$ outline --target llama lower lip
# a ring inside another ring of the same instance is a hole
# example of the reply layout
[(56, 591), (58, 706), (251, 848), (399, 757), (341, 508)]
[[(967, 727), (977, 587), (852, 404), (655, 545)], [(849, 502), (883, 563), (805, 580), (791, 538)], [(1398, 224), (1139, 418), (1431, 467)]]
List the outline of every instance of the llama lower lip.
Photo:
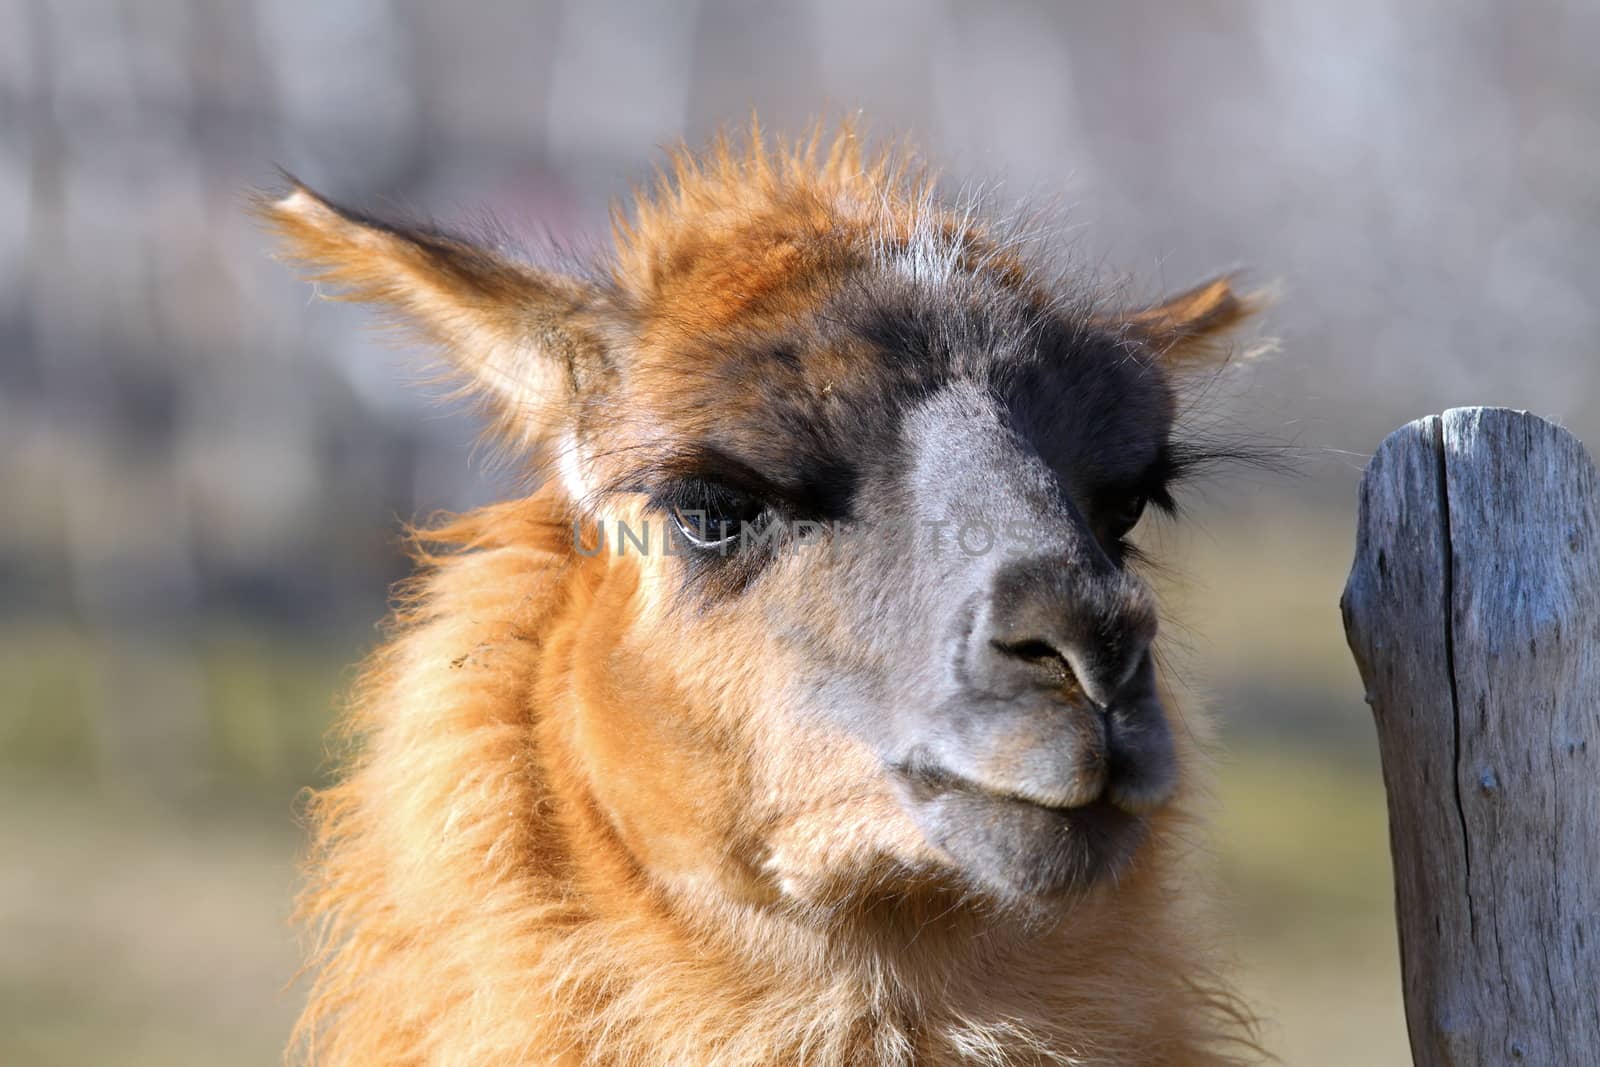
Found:
[(1115, 807), (1135, 815), (1144, 813), (1135, 808), (1118, 803), (1114, 789), (1086, 803), (1060, 803), (1028, 792), (1016, 786), (989, 786), (929, 761), (920, 751), (914, 751), (910, 759), (891, 768), (894, 775), (915, 800), (926, 801), (948, 794), (960, 794), (999, 803), (1008, 803), (1070, 816), (1076, 813), (1088, 813), (1101, 806)]
[(1047, 899), (1083, 892), (1114, 877), (1126, 868), (1144, 839), (1147, 825), (1143, 817), (1127, 812), (1104, 798), (1073, 808), (1045, 806), (952, 777), (900, 771), (896, 776), (902, 785), (907, 811), (933, 845), (946, 852), (965, 874), (1008, 897)]

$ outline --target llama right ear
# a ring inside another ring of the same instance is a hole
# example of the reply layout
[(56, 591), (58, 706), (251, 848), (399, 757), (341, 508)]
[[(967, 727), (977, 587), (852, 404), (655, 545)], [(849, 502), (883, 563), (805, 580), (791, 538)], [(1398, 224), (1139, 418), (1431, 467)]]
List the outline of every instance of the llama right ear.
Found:
[(601, 300), (593, 288), (579, 281), (527, 265), (461, 239), (429, 229), (393, 226), (337, 206), (292, 179), (287, 195), (259, 198), (254, 210), (287, 245), (285, 258), (303, 268), (308, 280), (335, 286), (334, 298), (380, 305), (400, 324), (442, 349), (453, 368), (526, 438), (542, 438), (562, 406), (572, 397), (587, 371), (604, 361), (601, 347), (589, 325)]
[(1234, 277), (1223, 275), (1154, 303), (1113, 317), (1110, 324), (1127, 331), (1156, 351), (1169, 366), (1176, 366), (1214, 363), (1231, 354), (1228, 337), (1272, 301), (1269, 292), (1242, 293), (1236, 288)]

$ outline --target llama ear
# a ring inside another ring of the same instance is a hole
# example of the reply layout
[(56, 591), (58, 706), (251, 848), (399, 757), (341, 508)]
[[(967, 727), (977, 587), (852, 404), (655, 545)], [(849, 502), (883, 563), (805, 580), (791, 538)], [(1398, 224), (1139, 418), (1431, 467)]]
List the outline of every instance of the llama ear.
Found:
[(1173, 364), (1212, 362), (1227, 356), (1231, 350), (1226, 342), (1230, 333), (1269, 304), (1269, 295), (1261, 292), (1245, 294), (1237, 293), (1232, 276), (1220, 276), (1151, 305), (1120, 316), (1120, 324), (1157, 352), (1163, 360)]
[(573, 396), (587, 369), (602, 363), (602, 350), (591, 325), (601, 300), (592, 286), (527, 265), (467, 241), (425, 227), (409, 228), (380, 222), (331, 203), (292, 178), (287, 195), (259, 198), (254, 210), (286, 244), (286, 259), (302, 267), (308, 280), (336, 287), (334, 298), (380, 305), (400, 324), (442, 349), (452, 367), (525, 437), (542, 437), (561, 405)]

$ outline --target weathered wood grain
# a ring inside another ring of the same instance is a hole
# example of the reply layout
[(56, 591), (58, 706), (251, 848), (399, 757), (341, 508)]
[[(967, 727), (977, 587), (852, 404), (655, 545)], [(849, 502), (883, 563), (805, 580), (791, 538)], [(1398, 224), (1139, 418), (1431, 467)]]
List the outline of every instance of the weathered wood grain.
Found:
[(1413, 1056), (1418, 1065), (1600, 1064), (1600, 494), (1594, 465), (1572, 435), (1525, 412), (1467, 407), (1413, 422), (1390, 435), (1377, 452), (1362, 482), (1356, 559), (1342, 601), (1346, 630), (1375, 716), (1388, 795), (1405, 998)]

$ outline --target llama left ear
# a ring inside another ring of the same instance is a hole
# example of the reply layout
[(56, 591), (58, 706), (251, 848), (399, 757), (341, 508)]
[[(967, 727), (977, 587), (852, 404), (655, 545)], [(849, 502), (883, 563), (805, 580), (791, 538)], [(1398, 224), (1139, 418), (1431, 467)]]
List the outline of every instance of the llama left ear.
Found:
[(1122, 315), (1119, 324), (1157, 352), (1163, 360), (1173, 364), (1211, 362), (1226, 356), (1230, 350), (1226, 342), (1230, 333), (1265, 307), (1270, 298), (1264, 293), (1239, 294), (1231, 276), (1221, 276), (1167, 298), (1156, 304)]
[(261, 197), (254, 211), (285, 241), (287, 259), (303, 267), (308, 280), (336, 286), (335, 298), (379, 305), (399, 324), (443, 350), (448, 363), (522, 436), (535, 440), (547, 434), (589, 370), (604, 361), (593, 325), (601, 300), (593, 288), (577, 280), (530, 266), (465, 240), (430, 229), (394, 226), (339, 207), (292, 179), (291, 191), (280, 197)]

